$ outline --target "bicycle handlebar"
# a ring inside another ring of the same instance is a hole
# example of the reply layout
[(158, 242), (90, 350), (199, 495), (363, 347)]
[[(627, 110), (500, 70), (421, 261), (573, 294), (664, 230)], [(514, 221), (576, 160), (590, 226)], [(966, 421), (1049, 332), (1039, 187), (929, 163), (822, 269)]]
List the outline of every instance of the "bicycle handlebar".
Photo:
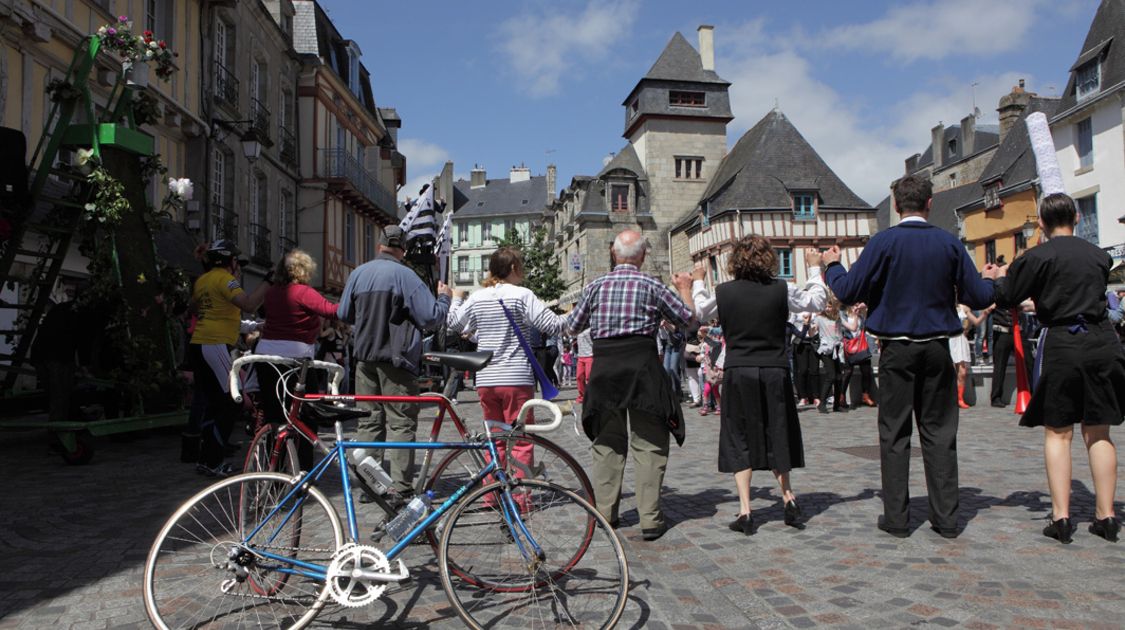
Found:
[(336, 363), (303, 359), (297, 359), (272, 355), (251, 354), (240, 357), (233, 362), (229, 376), (230, 394), (236, 403), (242, 403), (242, 396), (239, 388), (240, 384), (239, 373), (243, 366), (252, 363), (264, 363), (279, 364), (298, 368), (304, 361), (309, 369), (324, 369), (331, 373), (332, 377), (329, 384), (329, 393), (334, 395), (338, 393), (339, 384), (343, 378), (344, 368)]
[[(559, 407), (555, 404), (549, 401), (541, 399), (531, 399), (523, 404), (517, 417), (516, 427), (521, 427), (528, 433), (544, 433), (552, 431), (559, 427), (563, 419), (563, 414)], [(536, 423), (527, 425), (526, 420), (531, 411), (538, 407), (547, 410), (551, 416), (551, 422), (544, 424)]]

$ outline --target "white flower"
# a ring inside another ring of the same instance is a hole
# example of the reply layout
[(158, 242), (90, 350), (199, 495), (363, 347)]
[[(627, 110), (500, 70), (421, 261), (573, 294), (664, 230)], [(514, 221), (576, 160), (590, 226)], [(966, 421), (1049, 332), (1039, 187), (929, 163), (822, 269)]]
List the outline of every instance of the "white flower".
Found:
[(169, 181), (169, 188), (172, 195), (181, 199), (187, 201), (192, 199), (194, 187), (190, 179), (186, 178), (174, 179)]
[(103, 37), (107, 34), (107, 30), (106, 26), (103, 26), (98, 29), (97, 33), (98, 35)]
[(85, 166), (93, 157), (94, 153), (93, 149), (81, 149), (81, 148), (77, 150), (78, 166)]
[(155, 50), (159, 49), (159, 45), (157, 41), (156, 42), (155, 40), (150, 42), (148, 46), (152, 49)]
[(154, 56), (154, 52), (151, 50), (146, 50), (145, 53), (145, 57), (146, 59), (150, 59)]

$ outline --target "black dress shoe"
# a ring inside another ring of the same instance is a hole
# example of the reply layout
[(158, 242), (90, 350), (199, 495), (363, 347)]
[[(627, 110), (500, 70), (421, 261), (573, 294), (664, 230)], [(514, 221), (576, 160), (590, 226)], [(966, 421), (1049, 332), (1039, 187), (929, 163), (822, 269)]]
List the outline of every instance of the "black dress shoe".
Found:
[(800, 527), (802, 524), (802, 511), (794, 499), (785, 503), (784, 510), (784, 521), (787, 526), (796, 527)]
[(642, 529), (642, 538), (646, 541), (655, 541), (662, 537), (667, 531), (667, 526), (662, 526), (652, 529)]
[(1094, 534), (1110, 542), (1117, 542), (1119, 533), (1121, 526), (1114, 516), (1103, 519), (1095, 519), (1089, 527), (1090, 533)]
[(935, 525), (931, 525), (931, 529), (938, 534), (944, 538), (951, 539), (956, 539), (959, 535), (960, 532), (955, 528), (940, 528)]
[(997, 408), (1005, 408), (1007, 405), (1001, 401), (992, 401), (990, 406)]
[(740, 532), (748, 536), (754, 534), (756, 530), (752, 514), (740, 514), (735, 521), (732, 521), (728, 526), (732, 531)]
[(1065, 517), (1057, 520), (1051, 520), (1047, 526), (1043, 529), (1043, 535), (1057, 540), (1063, 544), (1068, 544), (1072, 542), (1072, 535), (1075, 529), (1069, 518)]
[(884, 516), (879, 516), (877, 524), (877, 528), (897, 538), (907, 538), (910, 536), (910, 532), (909, 528), (892, 527), (886, 524)]
[(611, 528), (617, 530), (620, 526), (620, 521), (619, 519), (615, 519), (610, 521), (609, 522)]

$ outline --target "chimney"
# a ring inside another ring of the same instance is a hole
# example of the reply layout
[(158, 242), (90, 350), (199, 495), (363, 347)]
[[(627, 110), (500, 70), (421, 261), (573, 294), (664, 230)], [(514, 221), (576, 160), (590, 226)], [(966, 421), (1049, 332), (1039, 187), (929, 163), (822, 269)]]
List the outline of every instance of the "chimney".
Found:
[(1013, 88), (1011, 92), (1000, 99), (997, 111), (999, 115), (1000, 141), (1002, 143), (1010, 130), (1014, 127), (1029, 106), (1031, 98), (1035, 95), (1025, 91), (1025, 81), (1020, 78), (1019, 85)]
[(699, 52), (703, 70), (708, 71), (714, 71), (715, 67), (714, 62), (714, 44), (713, 35), (714, 27), (711, 25), (700, 25), (697, 30), (698, 32)]
[(905, 175), (909, 176), (917, 170), (918, 162), (921, 156), (917, 153), (906, 159), (905, 164)]
[(976, 119), (974, 115), (969, 115), (961, 120), (960, 129), (961, 157), (966, 158), (973, 155), (975, 147), (975, 125)]
[(522, 164), (519, 167), (513, 166), (510, 171), (510, 183), (516, 183), (530, 180), (530, 170)]
[(480, 165), (478, 164), (474, 166), (471, 172), (470, 187), (472, 189), (482, 188), (486, 186), (486, 170)]
[(933, 159), (933, 169), (938, 169), (942, 166), (944, 145), (944, 133), (945, 129), (943, 123), (939, 121), (939, 124), (932, 128), (931, 134), (932, 136), (931, 151)]
[(557, 172), (557, 166), (551, 163), (547, 168), (546, 180), (547, 194), (547, 206), (551, 205), (556, 200)]

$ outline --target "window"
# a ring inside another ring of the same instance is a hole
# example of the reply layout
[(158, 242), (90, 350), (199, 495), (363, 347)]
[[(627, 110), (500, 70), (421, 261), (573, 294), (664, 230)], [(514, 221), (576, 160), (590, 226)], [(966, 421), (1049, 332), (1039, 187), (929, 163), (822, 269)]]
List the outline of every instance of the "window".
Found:
[(1077, 69), (1075, 78), (1076, 90), (1076, 95), (1079, 100), (1086, 98), (1098, 92), (1100, 88), (1100, 63), (1097, 58)]
[(168, 0), (145, 0), (144, 7), (144, 29), (153, 32), (155, 40), (165, 40), (170, 46), (173, 31), (171, 27), (172, 15), (171, 7), (172, 3)]
[(252, 98), (256, 99), (260, 101), (263, 95), (262, 64), (256, 59), (252, 59), (250, 66), (250, 86)]
[(492, 222), (487, 220), (482, 223), (482, 241), (488, 242), (492, 240)]
[(1075, 232), (1075, 235), (1097, 245), (1099, 241), (1098, 222), (1096, 195), (1092, 195), (1075, 200), (1077, 201), (1079, 216)]
[(669, 91), (669, 105), (673, 106), (688, 107), (705, 107), (705, 94), (701, 92), (673, 91)]
[(634, 99), (629, 106), (629, 112), (630, 116), (635, 116), (638, 111), (638, 103), (639, 103), (638, 99)]
[(293, 16), (288, 14), (283, 14), (281, 24), (282, 31), (287, 35), (292, 35), (293, 29)]
[(278, 225), (280, 253), (284, 253), (289, 249), (296, 246), (293, 205), (293, 198), (292, 193), (282, 188), (280, 194), (279, 217)]
[(949, 174), (950, 187), (954, 187), (957, 185), (957, 172), (953, 172)]
[(1022, 231), (1015, 233), (1014, 238), (1014, 250), (1017, 254), (1027, 249), (1027, 240), (1023, 235)]
[(795, 219), (804, 220), (815, 219), (815, 206), (816, 196), (813, 194), (804, 193), (793, 195), (793, 211)]
[(996, 244), (994, 239), (990, 239), (985, 244), (985, 262), (993, 265), (996, 261)]
[(226, 175), (226, 167), (225, 169), (226, 158), (225, 154), (220, 148), (215, 148), (213, 152), (213, 157), (211, 191), (211, 200), (212, 204), (223, 205)]
[(1077, 142), (1076, 142), (1080, 168), (1089, 168), (1093, 166), (1093, 139), (1091, 118), (1086, 118), (1076, 124)]
[(949, 157), (956, 157), (957, 151), (957, 138), (951, 138), (948, 142), (948, 153)]
[(469, 264), (469, 256), (457, 256), (457, 269), (458, 273), (466, 273), (470, 271)]
[(506, 219), (504, 222), (504, 231), (503, 238), (510, 238), (513, 234), (515, 224), (514, 220)]
[(783, 278), (793, 278), (792, 255), (792, 250), (788, 248), (775, 248), (775, 252), (778, 260), (778, 277)]
[(345, 262), (354, 264), (356, 256), (355, 246), (356, 236), (356, 218), (354, 212), (349, 210), (345, 212), (344, 250), (344, 256)]
[(456, 228), (458, 236), (458, 242), (460, 246), (464, 246), (468, 244), (469, 238), (469, 230), (467, 224), (456, 224)]
[(674, 162), (675, 179), (702, 179), (702, 165), (703, 159), (696, 157), (675, 157)]
[(485, 254), (480, 256), (480, 270), (487, 272), (489, 269), (490, 254)]
[(713, 255), (708, 258), (709, 266), (711, 271), (711, 275), (712, 283), (714, 284), (719, 282), (719, 270), (717, 258)]
[(1000, 183), (987, 188), (984, 193), (984, 202), (986, 210), (994, 210), (1002, 207), (1003, 203), (998, 194), (1000, 186)]
[(610, 186), (610, 207), (612, 211), (619, 212), (627, 212), (629, 209), (629, 186), (626, 184), (614, 184)]
[(252, 205), (254, 221), (259, 225), (263, 227), (267, 225), (268, 210), (269, 206), (268, 201), (268, 189), (267, 182), (264, 175), (251, 176), (252, 184)]

